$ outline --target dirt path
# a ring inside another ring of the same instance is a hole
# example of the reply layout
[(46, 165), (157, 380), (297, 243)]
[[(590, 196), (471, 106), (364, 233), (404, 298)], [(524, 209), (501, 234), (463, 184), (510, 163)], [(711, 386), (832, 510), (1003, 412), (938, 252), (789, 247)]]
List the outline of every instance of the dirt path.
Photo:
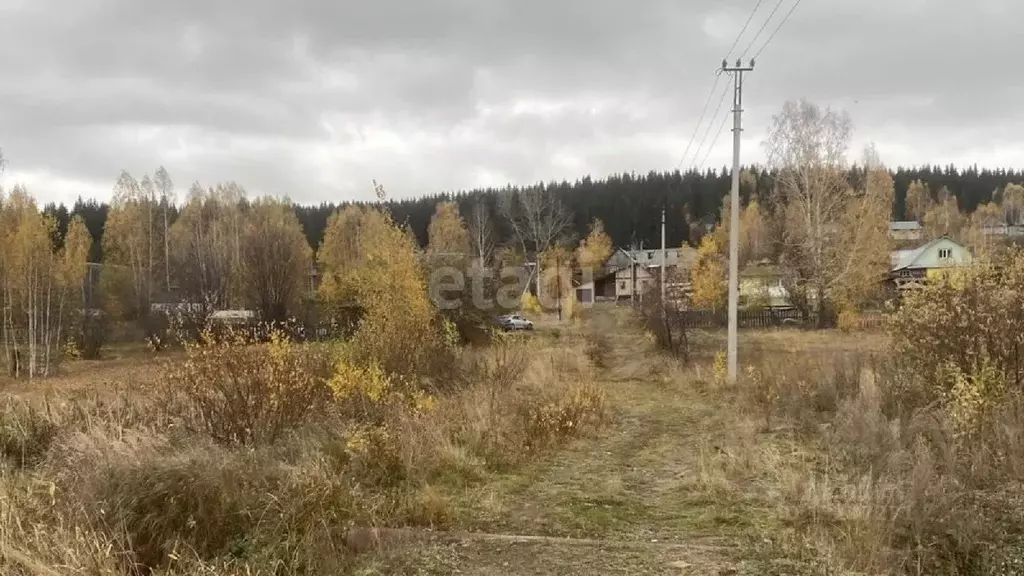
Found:
[(459, 526), (470, 534), (432, 534), (424, 540), (393, 547), (370, 560), (357, 574), (522, 574), (526, 575), (601, 574), (738, 574), (736, 550), (742, 537), (755, 530), (759, 499), (722, 482), (715, 469), (735, 465), (728, 442), (722, 442), (721, 406), (708, 400), (694, 375), (651, 353), (641, 333), (623, 326), (623, 309), (598, 314), (585, 329), (608, 335), (609, 354), (599, 378), (605, 388), (613, 414), (610, 425), (596, 437), (580, 440), (512, 475), (499, 477), (459, 497)]

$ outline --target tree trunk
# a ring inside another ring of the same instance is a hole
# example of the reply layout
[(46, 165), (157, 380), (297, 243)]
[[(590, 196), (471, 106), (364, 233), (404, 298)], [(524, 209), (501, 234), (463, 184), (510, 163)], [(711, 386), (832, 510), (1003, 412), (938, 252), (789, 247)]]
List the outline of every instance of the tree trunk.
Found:
[(43, 336), (44, 340), (43, 363), (44, 361), (42, 372), (43, 377), (49, 376), (49, 372), (51, 357), (51, 347), (53, 343), (51, 337), (51, 300), (52, 282), (48, 281), (47, 285), (46, 302), (46, 306), (43, 312), (44, 324), (44, 329)]
[(147, 198), (148, 212), (148, 235), (147, 239), (148, 257), (147, 275), (149, 276), (149, 281), (147, 281), (147, 302), (152, 302), (152, 293), (153, 253), (153, 198)]
[(36, 315), (35, 292), (35, 287), (31, 279), (31, 269), (28, 283), (27, 281), (28, 295), (27, 317), (28, 323), (28, 336), (27, 334), (29, 356), (28, 373), (29, 379), (33, 379), (36, 357), (36, 348), (35, 344), (36, 340), (35, 327)]
[(169, 208), (165, 203), (163, 216), (164, 224), (164, 230), (165, 266), (165, 287), (168, 294), (170, 294), (170, 284), (169, 261), (169, 245), (168, 222), (168, 210)]

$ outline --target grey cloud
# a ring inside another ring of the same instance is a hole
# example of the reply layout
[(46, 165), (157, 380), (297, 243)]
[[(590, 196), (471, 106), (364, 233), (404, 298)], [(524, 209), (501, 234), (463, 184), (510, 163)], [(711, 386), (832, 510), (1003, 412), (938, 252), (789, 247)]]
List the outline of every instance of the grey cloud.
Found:
[[(401, 196), (475, 185), (485, 177), (527, 182), (617, 171), (673, 168), (682, 151), (669, 143), (688, 140), (714, 78), (712, 73), (755, 0), (653, 0), (639, 4), (613, 0), (507, 0), (249, 1), (40, 0), (9, 5), (0, 0), (0, 127), (0, 143), (10, 161), (10, 171), (47, 171), (56, 177), (112, 184), (121, 167), (140, 173), (166, 163), (179, 184), (235, 179), (254, 192), (288, 194), (300, 201), (370, 197), (369, 180), (376, 177)], [(971, 158), (986, 151), (985, 141), (1012, 146), (1024, 123), (1015, 111), (1024, 86), (1006, 67), (1021, 36), (1017, 29), (1024, 6), (1010, 1), (832, 0), (803, 3), (761, 56), (746, 90), (746, 139), (762, 134), (785, 100), (803, 97), (847, 108), (861, 137), (905, 151), (898, 162), (928, 162), (928, 155)], [(609, 101), (617, 103), (596, 115), (570, 104), (554, 115), (501, 113), (521, 98), (562, 102)], [(744, 49), (775, 2), (767, 0), (738, 47)], [(722, 162), (726, 132), (708, 159), (709, 166)], [(747, 56), (754, 54), (776, 25), (772, 21)], [(745, 159), (758, 160), (757, 146), (745, 146)], [(787, 0), (775, 15), (780, 19), (792, 3)], [(384, 144), (370, 135), (391, 132)], [(199, 151), (183, 155), (181, 144)], [(156, 130), (153, 139), (136, 135)]]

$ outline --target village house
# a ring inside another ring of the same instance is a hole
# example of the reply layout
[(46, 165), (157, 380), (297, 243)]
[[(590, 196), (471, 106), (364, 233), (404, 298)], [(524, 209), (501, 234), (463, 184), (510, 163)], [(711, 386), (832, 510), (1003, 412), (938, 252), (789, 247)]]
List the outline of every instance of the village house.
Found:
[(947, 236), (943, 236), (913, 249), (896, 250), (891, 253), (891, 268), (889, 276), (890, 281), (898, 291), (920, 288), (928, 281), (959, 267), (967, 266), (972, 263), (972, 255), (966, 247)]
[(923, 235), (923, 227), (918, 221), (891, 221), (889, 234), (892, 239), (898, 242), (911, 241), (918, 241), (922, 239)]
[(787, 308), (791, 305), (788, 292), (783, 283), (783, 275), (780, 267), (768, 261), (762, 261), (745, 266), (740, 272), (739, 283), (739, 303), (740, 307), (765, 308)]
[[(662, 249), (628, 250), (617, 248), (599, 271), (583, 271), (578, 279), (577, 296), (581, 304), (590, 305), (596, 301), (641, 298), (643, 294), (658, 283), (662, 261)], [(666, 279), (666, 290), (677, 297), (689, 289), (689, 273), (696, 258), (696, 250), (689, 246), (664, 249), (664, 259)]]
[(1009, 225), (1004, 223), (995, 225), (981, 227), (982, 234), (989, 237), (995, 237), (1018, 238), (1024, 235), (1024, 225)]

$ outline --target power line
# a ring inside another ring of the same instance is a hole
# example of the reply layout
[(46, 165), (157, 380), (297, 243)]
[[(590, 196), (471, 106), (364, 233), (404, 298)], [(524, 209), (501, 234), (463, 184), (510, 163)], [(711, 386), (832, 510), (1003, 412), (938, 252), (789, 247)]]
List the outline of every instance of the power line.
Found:
[[(707, 111), (720, 79), (720, 74), (717, 75), (714, 83), (709, 91), (702, 111), (695, 126), (684, 152), (676, 166), (676, 170), (679, 170), (685, 161), (699, 132)], [(730, 55), (735, 48), (752, 21), (758, 10), (763, 2), (763, 0), (757, 0), (755, 5), (737, 36), (726, 54), (726, 59)], [(698, 148), (694, 155), (694, 162), (699, 155), (700, 148)], [(763, 31), (764, 25), (761, 26)], [(757, 36), (753, 39), (756, 40)]]
[(704, 106), (689, 142), (682, 156), (676, 166), (676, 170), (679, 170), (686, 158), (694, 142), (707, 111), (715, 90), (720, 79), (720, 75), (716, 75), (715, 81), (708, 95)]
[(763, 1), (764, 0), (758, 0), (754, 8), (749, 15), (747, 20), (728, 51), (726, 55), (726, 60), (732, 52), (734, 50), (740, 39), (748, 27), (753, 18)]
[(721, 94), (719, 103), (712, 118), (709, 123), (700, 144), (695, 152), (693, 161), (691, 167), (696, 165), (696, 161), (710, 134), (714, 119), (718, 118), (719, 112), (720, 112), (725, 101), (725, 97), (728, 92), (729, 88), (727, 83)]
[(739, 59), (742, 60), (746, 54), (754, 44), (763, 32), (775, 14), (784, 2), (784, 0), (779, 0), (771, 12), (762, 24), (760, 28), (748, 45), (740, 55)]
[(713, 148), (718, 139), (724, 131), (724, 127), (729, 119), (729, 115), (725, 114), (722, 119), (717, 132), (711, 144), (707, 150), (704, 157), (701, 162), (698, 168), (698, 172), (702, 171), (703, 167), (708, 159)]
[(756, 60), (786, 22), (801, 2), (803, 0), (796, 0), (796, 1), (778, 25), (773, 31), (765, 42), (752, 58)]
[[(773, 30), (767, 39), (761, 46), (750, 61), (756, 61), (759, 56), (787, 21), (802, 1), (803, 0), (796, 0), (777, 26)], [(698, 168), (698, 172), (702, 170), (717, 140), (721, 136), (728, 118), (728, 113), (723, 119), (715, 136), (710, 146), (707, 150), (704, 158)], [(784, 0), (779, 0), (775, 7), (769, 15), (756, 35), (744, 52), (744, 54), (752, 47), (754, 43), (766, 27), (775, 13), (781, 6)]]

